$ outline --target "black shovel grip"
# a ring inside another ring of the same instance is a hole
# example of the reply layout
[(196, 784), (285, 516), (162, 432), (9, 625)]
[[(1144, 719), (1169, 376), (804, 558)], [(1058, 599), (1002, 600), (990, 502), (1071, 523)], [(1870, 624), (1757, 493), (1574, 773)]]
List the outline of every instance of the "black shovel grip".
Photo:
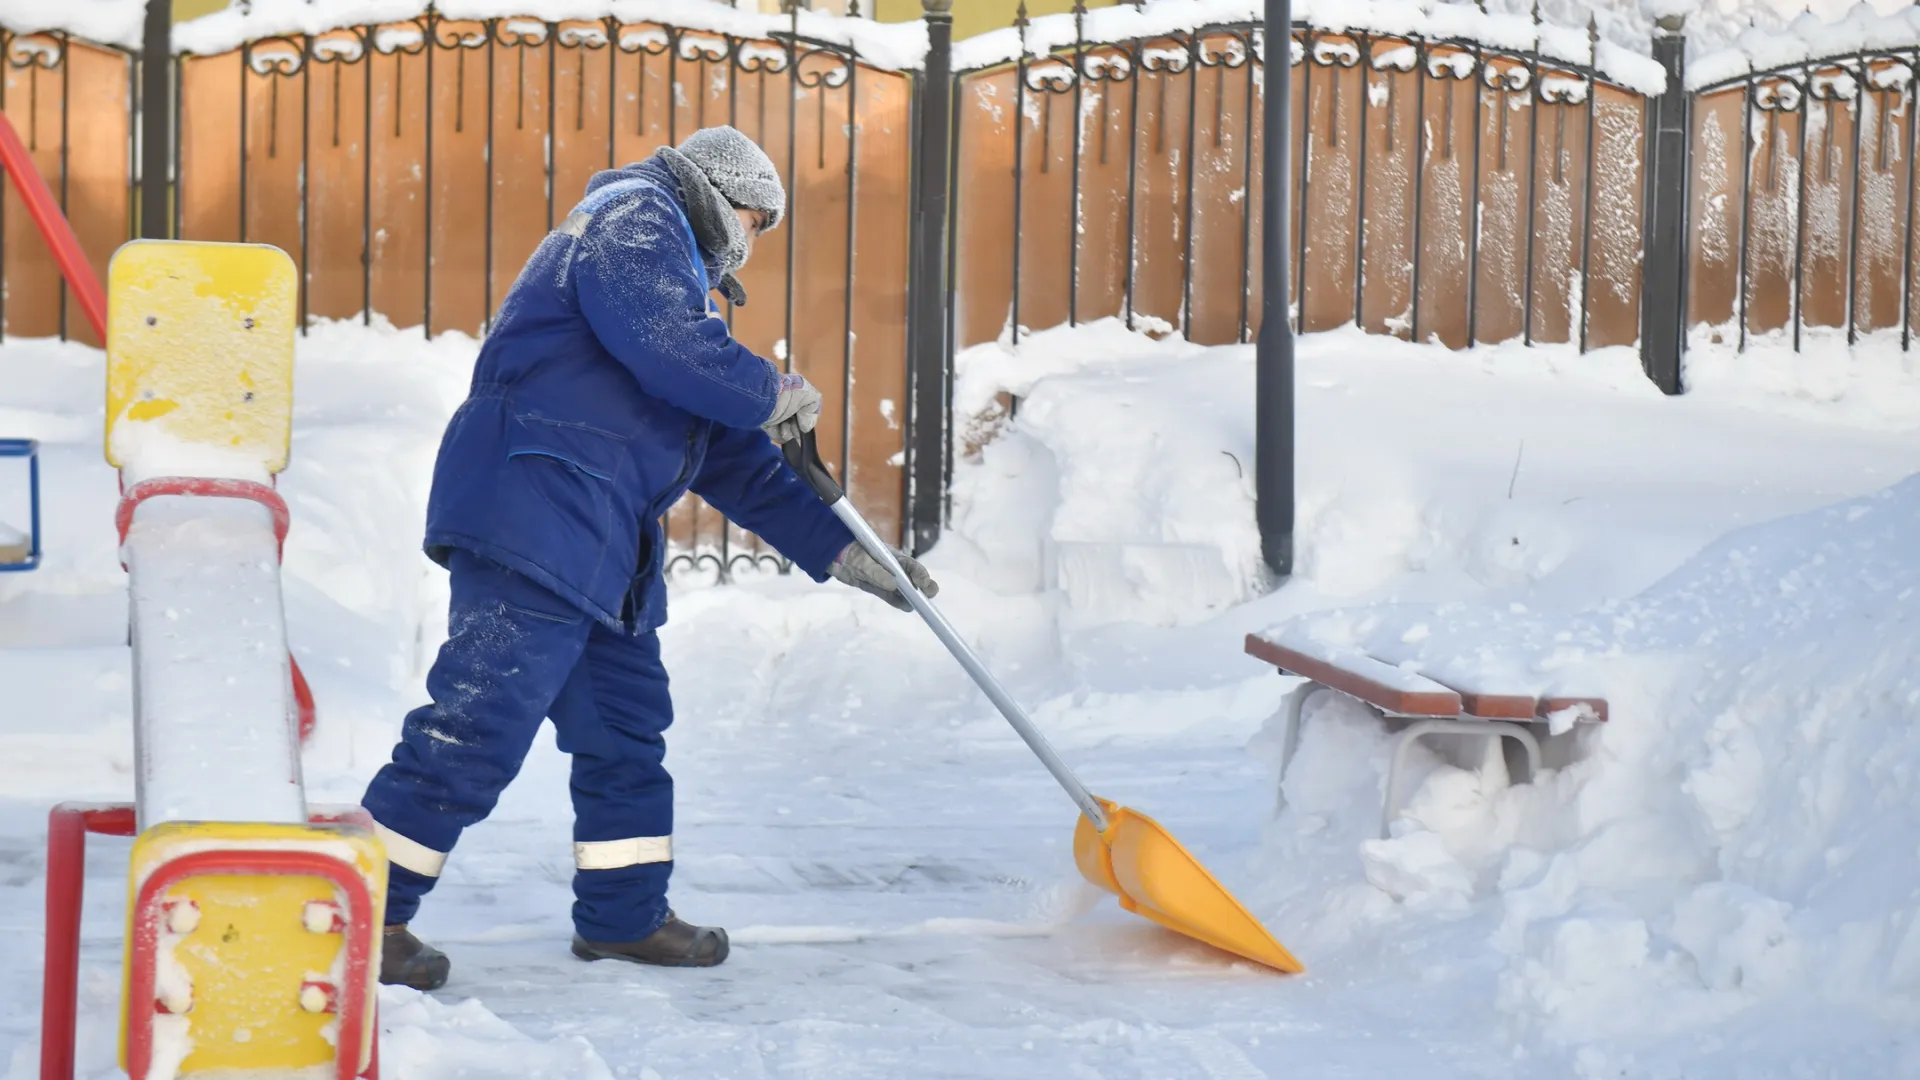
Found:
[(814, 431), (807, 431), (797, 438), (783, 444), (782, 451), (788, 464), (804, 478), (815, 493), (824, 503), (831, 505), (844, 497), (844, 491), (824, 465), (819, 456)]

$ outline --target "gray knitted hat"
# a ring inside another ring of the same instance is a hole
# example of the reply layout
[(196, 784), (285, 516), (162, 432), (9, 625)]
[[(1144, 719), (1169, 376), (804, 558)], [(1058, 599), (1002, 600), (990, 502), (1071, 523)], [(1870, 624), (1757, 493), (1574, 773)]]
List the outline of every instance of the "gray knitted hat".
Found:
[(768, 217), (768, 230), (778, 225), (784, 213), (786, 196), (782, 183), (773, 163), (761, 147), (732, 126), (718, 126), (698, 130), (681, 142), (677, 149), (698, 167), (724, 198), (735, 208), (760, 211)]

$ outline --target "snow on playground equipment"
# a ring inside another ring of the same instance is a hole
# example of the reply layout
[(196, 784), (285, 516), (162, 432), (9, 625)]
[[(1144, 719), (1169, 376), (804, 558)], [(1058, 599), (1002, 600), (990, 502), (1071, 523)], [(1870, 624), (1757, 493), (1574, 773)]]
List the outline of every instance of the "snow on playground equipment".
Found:
[(29, 530), (23, 534), (0, 522), (0, 572), (32, 571), (39, 565), (41, 550), (38, 443), (29, 439), (0, 439), (0, 458), (16, 457), (25, 459), (28, 477)]
[(116, 253), (110, 273), (106, 454), (123, 476), (118, 519), (132, 609), (136, 798), (131, 806), (59, 806), (50, 816), (41, 1080), (72, 1077), (79, 913), (86, 832), (136, 836), (131, 857), (121, 1053), (130, 1080), (199, 1075), (377, 1077), (375, 994), (386, 863), (364, 810), (308, 807), (301, 780), (294, 683), (286, 646), (278, 566), (289, 513), (270, 483), (288, 460), (297, 275), (286, 253), (264, 245), (135, 241)]
[(1461, 735), (1493, 741), (1504, 739), (1518, 743), (1526, 754), (1529, 781), (1540, 766), (1540, 745), (1529, 725), (1547, 723), (1558, 716), (1570, 716), (1577, 722), (1605, 722), (1608, 702), (1597, 696), (1547, 695), (1490, 689), (1450, 675), (1434, 678), (1351, 646), (1335, 646), (1317, 640), (1297, 626), (1284, 626), (1265, 633), (1247, 635), (1244, 651), (1275, 666), (1282, 673), (1307, 680), (1288, 696), (1279, 777), (1282, 781), (1299, 742), (1306, 702), (1322, 692), (1334, 692), (1363, 704), (1387, 723), (1398, 726), (1383, 795), (1380, 835), (1385, 840), (1399, 808), (1399, 780), (1412, 745), (1425, 736), (1440, 734)]
[(1305, 967), (1182, 845), (1152, 818), (1091, 794), (1065, 764), (1030, 719), (933, 604), (913, 583), (892, 551), (850, 501), (818, 456), (816, 434), (809, 432), (783, 446), (784, 456), (872, 556), (891, 572), (898, 589), (1081, 810), (1073, 839), (1076, 866), (1088, 881), (1115, 894), (1123, 908), (1190, 937), (1288, 973), (1302, 973)]

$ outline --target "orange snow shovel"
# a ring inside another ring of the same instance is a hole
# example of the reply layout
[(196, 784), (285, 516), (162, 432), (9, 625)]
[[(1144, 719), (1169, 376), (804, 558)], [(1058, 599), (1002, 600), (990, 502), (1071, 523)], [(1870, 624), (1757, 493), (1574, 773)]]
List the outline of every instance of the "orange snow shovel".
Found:
[(1062, 761), (1026, 715), (941, 614), (913, 584), (895, 556), (855, 508), (819, 458), (813, 432), (783, 444), (784, 457), (849, 529), (864, 549), (890, 571), (899, 590), (969, 674), (1082, 811), (1074, 837), (1075, 862), (1085, 879), (1116, 894), (1122, 907), (1184, 935), (1288, 973), (1301, 973), (1304, 967), (1176, 839), (1151, 818), (1090, 794)]

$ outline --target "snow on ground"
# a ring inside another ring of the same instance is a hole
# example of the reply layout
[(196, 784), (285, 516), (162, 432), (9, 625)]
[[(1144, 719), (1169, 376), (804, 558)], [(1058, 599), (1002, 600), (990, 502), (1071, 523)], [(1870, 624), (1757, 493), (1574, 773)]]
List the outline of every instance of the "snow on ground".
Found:
[[(1460, 354), (1335, 332), (1300, 342), (1300, 574), (1269, 594), (1252, 529), (1252, 350), (1156, 342), (1107, 323), (968, 352), (955, 398), (974, 410), (1013, 388), (1021, 408), (969, 433), (996, 436), (957, 469), (954, 525), (931, 559), (946, 609), (1094, 789), (1166, 823), (1307, 963), (1308, 975), (1282, 978), (1126, 916), (1078, 881), (1069, 858), (1073, 808), (922, 627), (853, 590), (769, 574), (728, 586), (682, 581), (664, 637), (680, 715), (669, 761), (679, 782), (677, 910), (733, 930), (735, 955), (713, 972), (582, 965), (566, 954), (569, 857), (564, 761), (545, 737), (492, 819), (468, 834), (416, 925), (456, 960), (445, 991), (383, 993), (386, 1075), (404, 1080), (500, 1077), (1920, 1076), (1916, 818), (1910, 577), (1920, 514), (1920, 382), (1900, 357), (1851, 361), (1829, 344), (1796, 361), (1697, 354), (1696, 395), (1661, 399), (1625, 354), (1495, 348)], [(285, 586), (290, 636), (317, 695), (322, 726), (305, 762), (313, 797), (351, 801), (383, 758), (442, 632), (445, 578), (416, 551), (431, 457), (472, 362), (472, 342), (329, 324), (300, 344)], [(131, 784), (125, 585), (112, 545), (115, 476), (99, 459), (100, 359), (76, 346), (9, 341), (0, 433), (43, 439), (47, 564), (0, 587), (0, 974), (0, 1077), (35, 1075), (44, 810), (55, 799), (126, 797)], [(1616, 705), (1608, 728), (1561, 737), (1534, 786), (1428, 756), (1392, 841), (1374, 840), (1385, 739), (1367, 716), (1333, 704), (1313, 710), (1277, 818), (1271, 723), (1292, 683), (1240, 654), (1241, 635), (1307, 612), (1340, 631), (1444, 643), (1491, 621), (1515, 635), (1512, 670), (1536, 671), (1570, 633)], [(84, 933), (81, 1075), (112, 1077), (126, 842), (94, 841)]]

